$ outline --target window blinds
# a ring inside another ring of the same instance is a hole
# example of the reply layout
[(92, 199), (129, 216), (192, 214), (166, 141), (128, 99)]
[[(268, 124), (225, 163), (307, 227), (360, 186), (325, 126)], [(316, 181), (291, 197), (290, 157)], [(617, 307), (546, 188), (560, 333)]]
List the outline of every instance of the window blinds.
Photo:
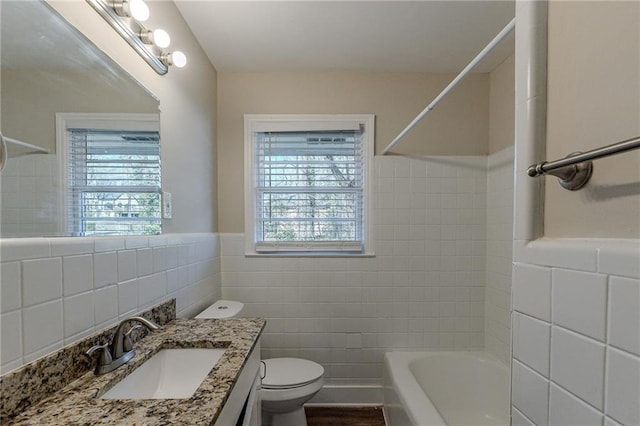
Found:
[(302, 132), (298, 131), (254, 132), (256, 210), (256, 252), (283, 251), (363, 251), (363, 139), (361, 130)]
[(161, 173), (159, 133), (155, 131), (121, 131), (72, 128), (68, 130), (68, 230), (74, 235), (126, 235), (159, 234), (161, 225)]

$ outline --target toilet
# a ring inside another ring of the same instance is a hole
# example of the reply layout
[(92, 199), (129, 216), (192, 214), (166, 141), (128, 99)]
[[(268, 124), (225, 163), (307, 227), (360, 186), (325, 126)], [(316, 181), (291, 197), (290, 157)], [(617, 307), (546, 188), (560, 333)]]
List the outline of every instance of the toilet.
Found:
[[(322, 387), (324, 383), (324, 369), (320, 364), (307, 360), (295, 358), (274, 358), (262, 360), (262, 387), (260, 394), (264, 416), (265, 425), (280, 426), (307, 426), (303, 404), (312, 398)], [(226, 318), (236, 317), (240, 315), (244, 306), (241, 302), (224, 300), (219, 300), (196, 316), (197, 319)]]

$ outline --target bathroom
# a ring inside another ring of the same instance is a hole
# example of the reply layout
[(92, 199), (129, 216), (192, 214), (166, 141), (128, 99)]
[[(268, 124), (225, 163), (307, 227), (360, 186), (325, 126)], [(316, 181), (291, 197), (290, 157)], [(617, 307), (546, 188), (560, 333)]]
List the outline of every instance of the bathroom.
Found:
[[(189, 60), (184, 68), (171, 67), (166, 75), (157, 74), (87, 2), (45, 2), (115, 62), (107, 69), (119, 68), (146, 91), (151, 105), (127, 112), (159, 112), (162, 158), (162, 190), (172, 194), (172, 218), (163, 220), (160, 237), (51, 237), (46, 232), (24, 238), (7, 238), (3, 209), (1, 346), (0, 365), (3, 378), (30, 363), (174, 297), (176, 316), (190, 319), (219, 298), (244, 302), (243, 316), (267, 319), (260, 341), (262, 358), (291, 357), (314, 361), (324, 367), (324, 385), (307, 406), (384, 407), (388, 425), (395, 424), (385, 401), (385, 352), (486, 351), (511, 373), (507, 401), (511, 424), (640, 424), (638, 408), (640, 373), (640, 155), (637, 150), (595, 162), (592, 180), (580, 191), (565, 191), (552, 176), (532, 179), (526, 172), (530, 165), (640, 136), (640, 5), (636, 2), (453, 2), (453, 11), (439, 10), (453, 24), (456, 8), (493, 8), (485, 30), (460, 64), (400, 69), (386, 63), (352, 70), (342, 63), (326, 67), (286, 69), (240, 63), (223, 68), (207, 55), (212, 48), (249, 49), (240, 36), (214, 32), (236, 22), (232, 17), (295, 13), (298, 5), (267, 11), (278, 3), (220, 2), (209, 21), (198, 20), (198, 2), (151, 2), (149, 25), (165, 28)], [(369, 179), (370, 220), (365, 253), (358, 256), (283, 256), (248, 253), (244, 114), (366, 114), (375, 116), (375, 149)], [(381, 155), (387, 145), (515, 15), (516, 30), (392, 150), (396, 155)], [(3, 194), (13, 160), (24, 162), (32, 180), (44, 180), (55, 155), (10, 156), (2, 176)], [(5, 125), (11, 88), (3, 68), (2, 129), (4, 136), (27, 139)], [(371, 19), (396, 18), (393, 2), (362, 2), (361, 8), (372, 7)], [(358, 8), (346, 2), (318, 3), (319, 12), (357, 16)], [(210, 48), (200, 41), (209, 26), (215, 36)], [(383, 25), (371, 25), (380, 31), (368, 37), (394, 37)], [(280, 60), (279, 49), (266, 43), (259, 46)], [(412, 4), (398, 3), (397, 14), (406, 13)], [(257, 43), (256, 35), (246, 30), (247, 41)], [(445, 37), (427, 46), (448, 45)], [(411, 39), (419, 48), (422, 32)], [(126, 91), (132, 84), (121, 77)]]

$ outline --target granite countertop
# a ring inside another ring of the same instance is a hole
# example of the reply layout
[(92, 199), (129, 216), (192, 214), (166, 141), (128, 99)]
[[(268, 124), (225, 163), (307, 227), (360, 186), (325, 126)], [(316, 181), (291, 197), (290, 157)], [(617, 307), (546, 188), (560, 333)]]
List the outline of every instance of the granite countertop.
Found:
[[(91, 370), (59, 391), (23, 412), (12, 420), (10, 424), (23, 425), (115, 425), (119, 424), (134, 425), (160, 424), (165, 425), (213, 425), (218, 417), (266, 322), (262, 319), (241, 318), (237, 319), (176, 319), (135, 344), (136, 355), (130, 362), (112, 372), (96, 377)], [(192, 397), (187, 399), (159, 399), (111, 400), (99, 399), (103, 394), (161, 349), (183, 347), (206, 348), (226, 348), (225, 352)]]

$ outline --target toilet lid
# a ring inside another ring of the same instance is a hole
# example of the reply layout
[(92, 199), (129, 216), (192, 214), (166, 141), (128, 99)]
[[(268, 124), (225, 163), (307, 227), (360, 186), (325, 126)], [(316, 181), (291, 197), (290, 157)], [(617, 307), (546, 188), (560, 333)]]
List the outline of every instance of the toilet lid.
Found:
[(275, 388), (289, 388), (302, 386), (315, 381), (324, 375), (324, 368), (317, 363), (308, 360), (293, 358), (274, 358), (262, 360), (266, 366), (265, 376), (262, 380), (262, 386), (265, 388), (277, 389)]

